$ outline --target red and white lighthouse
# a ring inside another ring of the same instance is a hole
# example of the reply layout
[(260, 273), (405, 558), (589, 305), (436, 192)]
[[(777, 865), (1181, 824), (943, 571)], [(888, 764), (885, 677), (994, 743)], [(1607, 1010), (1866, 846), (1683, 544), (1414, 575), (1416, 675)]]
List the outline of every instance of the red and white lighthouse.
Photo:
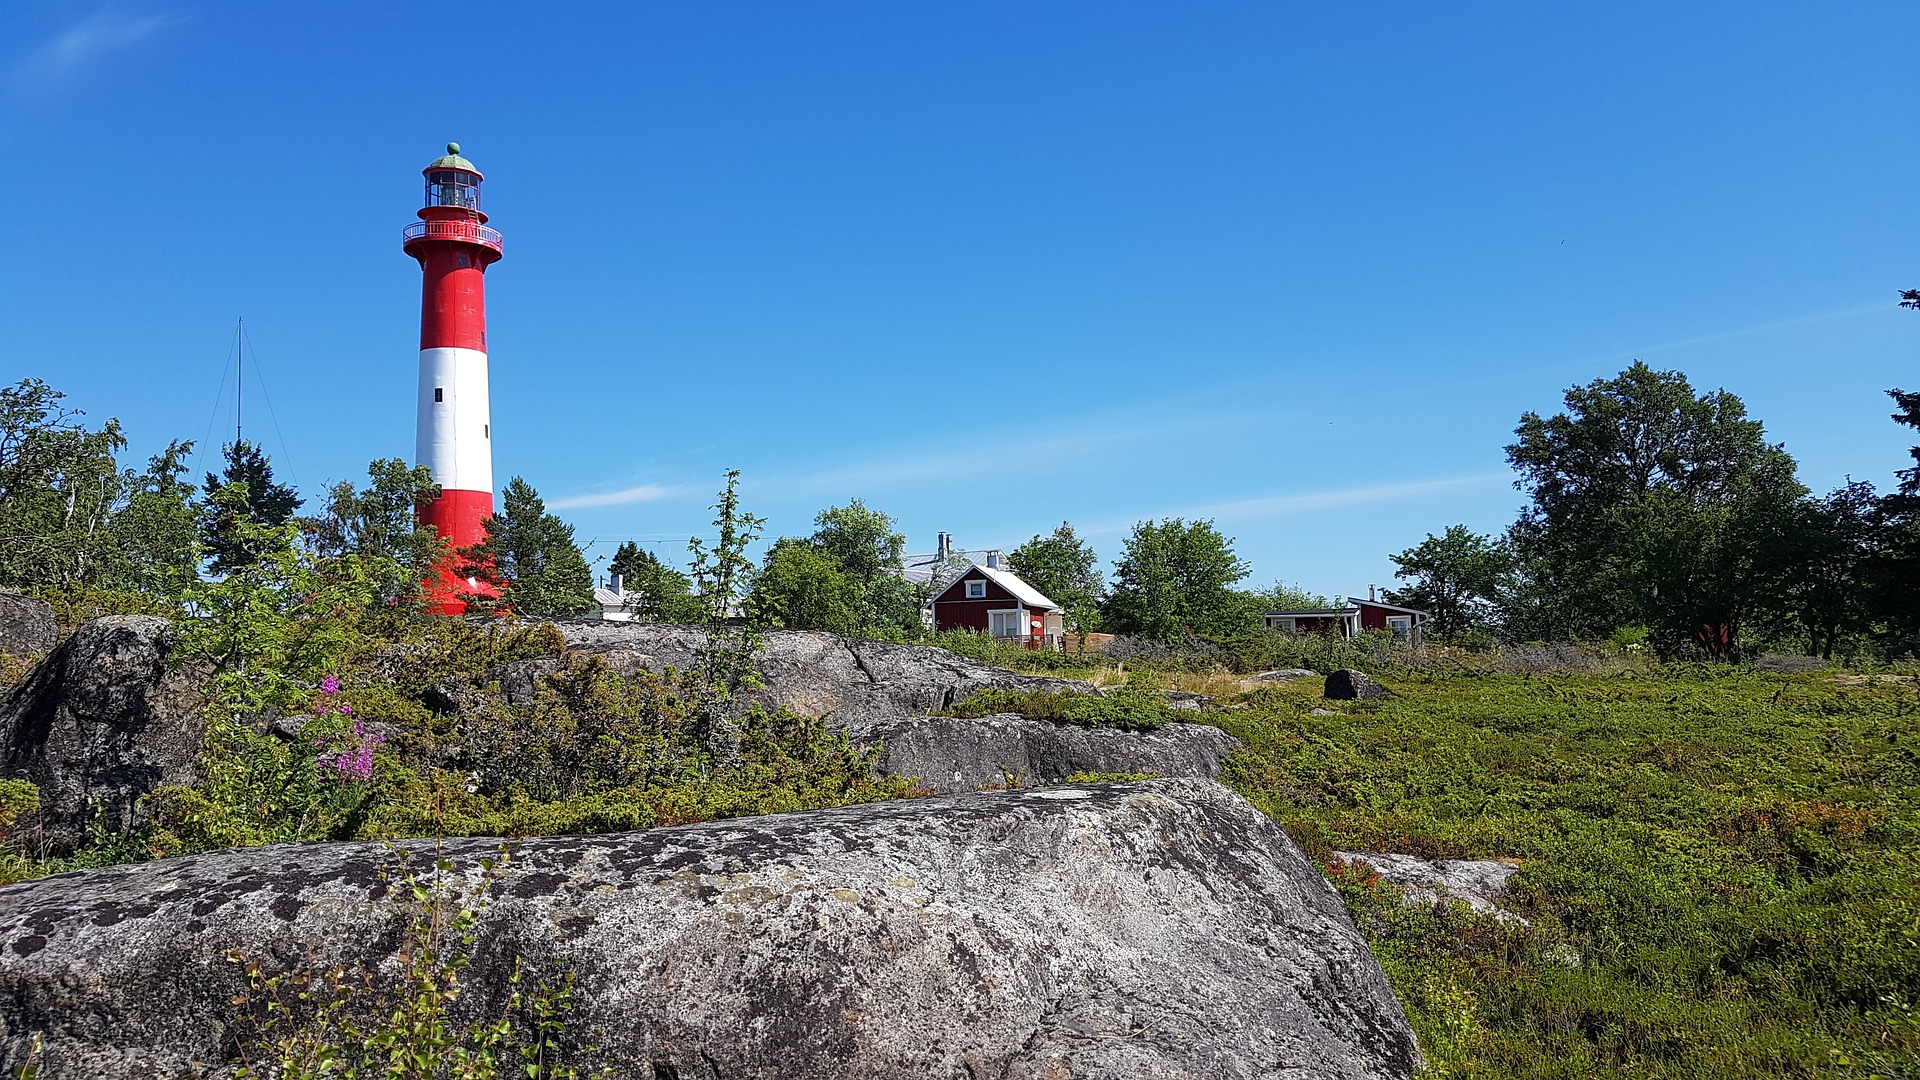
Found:
[[(487, 226), (479, 195), (483, 175), (449, 142), (446, 154), (425, 167), (425, 205), (404, 231), (404, 250), (419, 262), (424, 276), (419, 363), (416, 463), (427, 466), (441, 493), (421, 508), (421, 517), (458, 549), (484, 540), (484, 521), (493, 511), (493, 492), (484, 281), (485, 268), (502, 257), (502, 235)], [(449, 568), (429, 589), (444, 612), (457, 615), (466, 607), (453, 592), (492, 592), (483, 583), (454, 580)]]

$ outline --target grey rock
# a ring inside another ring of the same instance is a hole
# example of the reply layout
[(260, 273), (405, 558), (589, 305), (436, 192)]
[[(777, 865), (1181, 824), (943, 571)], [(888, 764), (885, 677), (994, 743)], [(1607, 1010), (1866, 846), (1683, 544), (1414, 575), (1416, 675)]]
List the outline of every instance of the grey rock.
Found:
[(1282, 669), (1258, 673), (1250, 678), (1261, 681), (1277, 681), (1284, 682), (1314, 676), (1314, 672), (1308, 669), (1297, 668)]
[(1520, 869), (1516, 863), (1492, 860), (1431, 859), (1402, 854), (1335, 852), (1337, 856), (1348, 862), (1363, 862), (1373, 867), (1383, 879), (1402, 886), (1408, 903), (1432, 904), (1443, 899), (1460, 900), (1476, 912), (1512, 921), (1525, 922), (1519, 917), (1500, 910), (1496, 901), (1504, 894), (1509, 880)]
[[(1402, 1011), (1336, 895), (1274, 822), (1223, 788), (1201, 780), (1167, 780), (921, 799), (615, 835), (525, 840), (477, 923), (479, 945), (454, 1008), (461, 1016), (498, 1015), (514, 956), (549, 971), (565, 963), (578, 975), (569, 1038), (594, 1030), (619, 1080), (720, 1077), (801, 1080), (964, 1078), (1407, 1078), (1420, 1057)], [(33, 1032), (46, 1039), (42, 1080), (213, 1076), (245, 1026), (230, 1001), (245, 985), (227, 950), (243, 950), (272, 969), (303, 962), (375, 963), (397, 950), (403, 918), (383, 897), (378, 844), (261, 847), (64, 875), (0, 889), (0, 1069), (18, 1066)], [(493, 840), (448, 840), (439, 854), (464, 870), (496, 845)]]
[(52, 606), (43, 601), (13, 593), (0, 593), (0, 652), (23, 658), (39, 657), (51, 652), (58, 643), (58, 625)]
[(175, 634), (168, 620), (150, 616), (111, 616), (85, 623), (0, 698), (0, 776), (28, 779), (40, 789), (42, 837), (56, 853), (77, 847), (97, 823), (112, 832), (129, 832), (143, 822), (145, 809), (139, 799), (163, 784), (194, 784), (204, 732), (197, 672), (169, 667)]
[(1309, 715), (1322, 716), (1327, 716), (1338, 715), (1337, 711), (1323, 708), (1316, 707), (1309, 710)]
[(1169, 709), (1179, 711), (1204, 712), (1217, 707), (1213, 697), (1198, 692), (1169, 690), (1162, 692)]
[[(757, 695), (763, 703), (817, 716), (831, 714), (846, 722), (909, 717), (940, 712), (984, 689), (1100, 693), (1091, 684), (1077, 680), (1022, 675), (981, 664), (936, 647), (867, 641), (814, 631), (768, 631), (756, 660), (767, 687)], [(693, 627), (594, 620), (559, 624), (572, 647), (603, 654), (615, 665), (688, 668), (696, 662), (705, 638), (704, 630)]]
[(1243, 744), (1215, 727), (1175, 722), (1150, 733), (1055, 724), (1007, 713), (979, 718), (913, 717), (895, 720), (863, 720), (845, 725), (856, 740), (883, 747), (875, 768), (884, 774), (917, 777), (922, 786), (935, 792), (964, 792), (996, 787), (1030, 787), (1058, 783), (1075, 773), (1154, 773), (1166, 777), (1217, 778), (1224, 759)]
[(1336, 700), (1371, 700), (1391, 697), (1392, 693), (1387, 688), (1363, 673), (1348, 669), (1340, 669), (1328, 674), (1323, 697)]

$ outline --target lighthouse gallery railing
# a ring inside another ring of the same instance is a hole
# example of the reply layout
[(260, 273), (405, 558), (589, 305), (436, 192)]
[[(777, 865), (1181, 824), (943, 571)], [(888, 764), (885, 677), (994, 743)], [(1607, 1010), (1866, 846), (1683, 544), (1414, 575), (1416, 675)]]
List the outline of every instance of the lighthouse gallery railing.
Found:
[(503, 245), (502, 236), (498, 231), (470, 221), (448, 220), (423, 220), (410, 223), (403, 229), (403, 241), (409, 241), (421, 239), (459, 241), (477, 243), (490, 247), (497, 251), (502, 250)]

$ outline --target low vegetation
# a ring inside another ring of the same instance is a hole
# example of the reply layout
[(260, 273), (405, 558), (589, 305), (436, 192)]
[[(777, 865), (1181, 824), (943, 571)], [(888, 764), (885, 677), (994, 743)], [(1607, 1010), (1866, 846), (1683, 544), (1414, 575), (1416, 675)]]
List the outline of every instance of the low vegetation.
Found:
[(1474, 916), (1462, 909), (1407, 908), (1377, 878), (1334, 865), (1330, 874), (1375, 947), (1439, 1075), (1518, 1077), (1920, 1076), (1920, 795), (1920, 688), (1912, 674), (1769, 673), (1720, 665), (1544, 674), (1438, 671), (1407, 667), (1385, 674), (1397, 697), (1380, 703), (1329, 703), (1318, 697), (1318, 679), (1259, 689), (1208, 718), (1249, 743), (1223, 779), (1282, 823), (1312, 857), (1328, 866), (1335, 851), (1392, 851), (1433, 857), (1518, 859), (1509, 906), (1527, 925)]
[(1141, 732), (1157, 730), (1175, 718), (1163, 695), (1144, 690), (1122, 687), (1107, 695), (1075, 692), (1029, 692), (984, 690), (950, 707), (944, 715), (959, 717), (982, 717), (1004, 713), (1018, 714), (1029, 719), (1086, 727), (1098, 727)]

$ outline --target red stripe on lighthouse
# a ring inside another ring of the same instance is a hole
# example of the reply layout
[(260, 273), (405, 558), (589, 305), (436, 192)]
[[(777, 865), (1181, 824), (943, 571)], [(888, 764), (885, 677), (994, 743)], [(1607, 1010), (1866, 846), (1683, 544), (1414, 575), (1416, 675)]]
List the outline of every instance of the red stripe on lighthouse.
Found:
[(456, 347), (486, 352), (484, 268), (469, 250), (455, 250), (467, 245), (436, 244), (419, 254), (424, 276), (423, 287), (420, 348), (424, 349), (440, 347)]

